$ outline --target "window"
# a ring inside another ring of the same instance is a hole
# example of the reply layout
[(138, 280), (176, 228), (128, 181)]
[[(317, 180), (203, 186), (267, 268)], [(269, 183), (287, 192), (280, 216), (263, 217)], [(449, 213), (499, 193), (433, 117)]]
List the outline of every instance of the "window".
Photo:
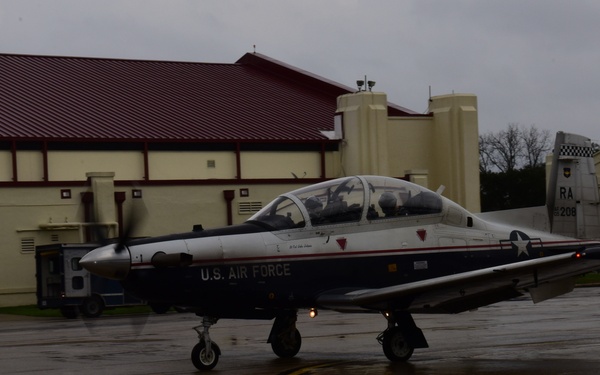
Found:
[(58, 256), (53, 257), (48, 259), (48, 273), (52, 275), (58, 275), (60, 271), (59, 266), (59, 260)]
[(352, 177), (341, 181), (339, 184), (329, 186), (326, 191), (326, 203), (320, 215), (319, 221), (315, 224), (339, 223), (341, 222), (358, 221), (361, 219), (363, 207), (364, 195), (364, 190), (361, 182), (357, 177)]
[(83, 269), (79, 262), (81, 258), (77, 257), (73, 258), (72, 257), (70, 264), (71, 262), (71, 269), (74, 271), (79, 271)]
[(84, 288), (84, 278), (81, 276), (76, 276), (72, 278), (72, 289), (75, 290), (80, 290)]
[(275, 230), (279, 230), (303, 227), (305, 226), (304, 219), (297, 205), (290, 199), (286, 197), (279, 197), (249, 219), (249, 221), (256, 221), (267, 225)]
[(369, 182), (371, 193), (371, 199), (370, 206), (373, 213), (369, 215), (371, 219), (431, 214), (440, 213), (442, 209), (442, 200), (439, 195), (420, 186), (401, 180), (386, 178), (370, 177)]
[(310, 221), (313, 226), (318, 225), (325, 225), (334, 223), (351, 222), (359, 221), (362, 216), (364, 197), (364, 191), (362, 181), (356, 177), (349, 177), (334, 180), (306, 187), (292, 192), (304, 205), (309, 215)]

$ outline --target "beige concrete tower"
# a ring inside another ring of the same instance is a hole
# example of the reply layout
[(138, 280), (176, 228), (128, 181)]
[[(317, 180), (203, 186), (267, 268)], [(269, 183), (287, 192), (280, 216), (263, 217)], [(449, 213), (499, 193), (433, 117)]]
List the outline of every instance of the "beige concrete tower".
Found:
[(447, 190), (445, 195), (458, 202), (471, 211), (479, 212), (480, 206), (479, 157), (478, 138), (477, 96), (470, 94), (452, 94), (433, 97), (430, 104), (430, 112), (433, 113), (432, 134), (430, 150), (433, 154), (434, 162), (429, 166), (432, 183), (445, 185)]
[(389, 175), (389, 159), (387, 147), (387, 129), (388, 125), (387, 102), (387, 95), (383, 93), (369, 92), (364, 91), (358, 93), (343, 95), (339, 97), (337, 113), (343, 112), (343, 134), (344, 142), (342, 146), (342, 166), (346, 175), (364, 174)]
[(474, 212), (480, 211), (479, 181), (479, 159), (478, 136), (477, 97), (471, 94), (455, 94), (432, 97), (430, 101), (430, 113), (426, 115), (388, 116), (387, 107), (387, 96), (383, 93), (362, 91), (356, 93), (343, 95), (338, 98), (337, 114), (342, 116), (341, 121), (337, 121), (341, 126), (338, 136), (343, 137), (340, 153), (341, 167), (341, 175), (369, 174), (401, 177), (406, 175), (414, 182), (435, 190), (442, 184), (446, 187), (444, 195)]

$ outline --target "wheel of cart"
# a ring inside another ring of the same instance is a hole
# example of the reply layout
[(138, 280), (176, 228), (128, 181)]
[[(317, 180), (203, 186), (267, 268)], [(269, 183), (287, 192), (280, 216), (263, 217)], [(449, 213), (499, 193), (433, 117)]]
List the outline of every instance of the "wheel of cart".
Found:
[(103, 300), (100, 296), (96, 295), (92, 295), (92, 296), (85, 298), (83, 302), (80, 307), (81, 313), (86, 317), (90, 318), (94, 318), (99, 317), (102, 313), (104, 309), (105, 305)]

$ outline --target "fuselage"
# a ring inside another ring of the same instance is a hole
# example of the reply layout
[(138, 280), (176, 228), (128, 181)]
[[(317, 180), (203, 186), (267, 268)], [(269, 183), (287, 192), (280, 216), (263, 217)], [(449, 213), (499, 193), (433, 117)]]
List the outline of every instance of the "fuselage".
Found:
[[(552, 255), (582, 249), (588, 242), (539, 231), (496, 224), (481, 220), (453, 202), (421, 187), (400, 180), (371, 176), (335, 180), (282, 195), (246, 222), (236, 226), (130, 241), (120, 258), (129, 260), (129, 270), (121, 280), (125, 288), (136, 296), (153, 302), (190, 307), (213, 316), (252, 317), (255, 312), (264, 312), (267, 318), (271, 309), (315, 307), (316, 298), (323, 292), (337, 289), (380, 288)], [(184, 254), (189, 262), (156, 262), (156, 254)], [(393, 196), (398, 199), (392, 206), (383, 200)], [(317, 210), (310, 211), (315, 197)]]

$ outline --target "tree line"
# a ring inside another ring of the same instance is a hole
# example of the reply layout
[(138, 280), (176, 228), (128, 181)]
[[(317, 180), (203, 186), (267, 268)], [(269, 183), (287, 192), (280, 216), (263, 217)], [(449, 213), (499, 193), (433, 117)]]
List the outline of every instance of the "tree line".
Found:
[(545, 158), (552, 148), (553, 137), (548, 130), (540, 130), (534, 124), (528, 127), (515, 123), (510, 123), (506, 129), (479, 135), (481, 212), (527, 207), (544, 205), (546, 198), (545, 169)]

